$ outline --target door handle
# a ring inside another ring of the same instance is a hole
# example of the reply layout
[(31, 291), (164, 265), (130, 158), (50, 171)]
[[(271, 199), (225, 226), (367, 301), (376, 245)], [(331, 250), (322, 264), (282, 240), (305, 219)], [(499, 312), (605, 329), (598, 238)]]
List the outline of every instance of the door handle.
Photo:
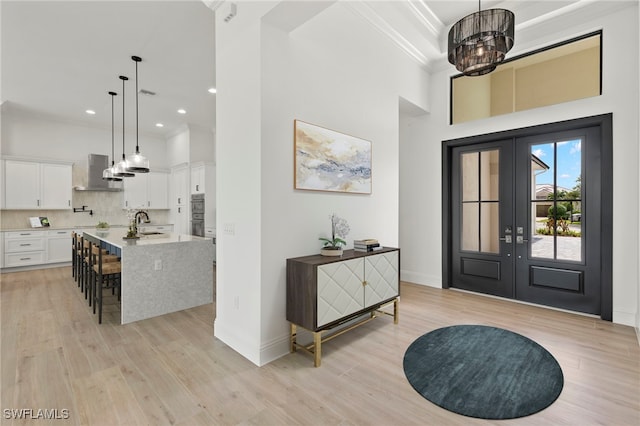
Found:
[(512, 236), (510, 235), (506, 235), (505, 237), (499, 238), (500, 241), (504, 241), (505, 243), (510, 244), (512, 243)]
[(528, 239), (523, 239), (525, 238), (521, 235), (518, 235), (516, 238), (516, 243), (519, 244), (523, 244), (524, 242), (528, 242)]

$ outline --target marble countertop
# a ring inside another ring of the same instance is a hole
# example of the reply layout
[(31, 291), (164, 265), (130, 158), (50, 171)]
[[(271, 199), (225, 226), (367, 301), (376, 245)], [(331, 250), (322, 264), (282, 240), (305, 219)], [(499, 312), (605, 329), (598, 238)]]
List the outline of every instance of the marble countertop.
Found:
[(127, 229), (112, 229), (107, 232), (98, 232), (94, 229), (89, 230), (84, 232), (95, 237), (100, 239), (105, 242), (116, 247), (121, 248), (131, 246), (145, 246), (158, 245), (170, 243), (198, 241), (211, 241), (211, 238), (200, 237), (191, 235), (170, 232), (158, 234), (144, 235), (137, 239), (124, 239), (127, 233)]
[[(60, 226), (40, 227), (32, 228), (34, 227), (16, 228), (4, 228), (0, 229), (0, 232), (27, 231), (39, 231), (58, 230), (69, 229), (76, 230), (95, 229), (95, 225), (84, 225), (80, 226)], [(173, 224), (163, 223), (155, 223), (143, 223), (139, 225), (139, 227), (152, 226), (173, 226)], [(110, 228), (128, 228), (129, 224), (110, 224)]]

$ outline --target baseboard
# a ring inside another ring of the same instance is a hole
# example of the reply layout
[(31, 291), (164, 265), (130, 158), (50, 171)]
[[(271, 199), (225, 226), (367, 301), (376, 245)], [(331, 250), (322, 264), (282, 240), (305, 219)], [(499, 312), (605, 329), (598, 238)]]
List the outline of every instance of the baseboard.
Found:
[(252, 350), (253, 346), (250, 341), (242, 338), (243, 333), (239, 333), (236, 328), (227, 327), (218, 317), (214, 321), (214, 336), (226, 344), (235, 351), (256, 365), (260, 367), (260, 354)]
[(636, 325), (636, 315), (631, 313), (618, 311), (613, 310), (613, 323), (635, 327)]
[(639, 346), (640, 346), (640, 327), (635, 327), (636, 334)]
[(289, 332), (276, 338), (262, 345), (260, 352), (260, 366), (265, 365), (285, 355), (289, 354)]
[(438, 288), (442, 288), (442, 278), (439, 276), (426, 274), (419, 272), (403, 269), (401, 271), (401, 281), (411, 282), (412, 283), (431, 287)]

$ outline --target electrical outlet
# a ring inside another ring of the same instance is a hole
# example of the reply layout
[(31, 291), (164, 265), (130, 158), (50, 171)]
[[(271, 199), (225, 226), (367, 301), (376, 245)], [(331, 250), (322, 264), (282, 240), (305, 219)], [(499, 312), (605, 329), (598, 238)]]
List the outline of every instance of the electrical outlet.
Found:
[(235, 234), (235, 223), (225, 223), (224, 226), (224, 234), (230, 236), (234, 236)]
[(158, 259), (154, 261), (154, 270), (159, 271), (157, 270), (162, 270), (162, 260)]

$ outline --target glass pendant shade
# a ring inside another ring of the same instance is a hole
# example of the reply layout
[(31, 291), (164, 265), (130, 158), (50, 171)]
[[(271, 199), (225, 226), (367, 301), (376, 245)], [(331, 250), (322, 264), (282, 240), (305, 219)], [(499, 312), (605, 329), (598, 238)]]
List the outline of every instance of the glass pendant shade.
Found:
[(489, 9), (468, 15), (453, 25), (448, 34), (448, 61), (455, 66), (457, 70), (468, 76), (479, 76), (489, 73), (494, 70), (499, 63), (503, 61), (507, 52), (514, 46), (514, 15), (511, 11), (504, 9)]
[(122, 136), (122, 141), (123, 147), (122, 160), (112, 167), (112, 171), (114, 176), (122, 178), (125, 177), (133, 177), (136, 175), (127, 171), (127, 165), (124, 152), (125, 150), (125, 100), (124, 94), (125, 92), (125, 82), (129, 78), (125, 76), (118, 76), (122, 81), (122, 92), (123, 100), (122, 115), (123, 113), (122, 128), (123, 131)]
[(114, 176), (121, 177), (133, 177), (136, 175), (135, 174), (128, 171), (127, 168), (127, 164), (126, 160), (123, 155), (122, 160), (116, 164), (113, 168), (113, 172)]
[(138, 62), (141, 62), (141, 58), (137, 56), (132, 56), (131, 59), (135, 62), (136, 86), (136, 149), (135, 153), (129, 156), (126, 161), (126, 171), (132, 173), (149, 173), (149, 162), (147, 158), (141, 155), (139, 150), (138, 135), (138, 110), (139, 112), (138, 103)]
[(112, 138), (111, 144), (112, 150), (111, 157), (112, 161), (111, 166), (103, 170), (102, 179), (110, 181), (122, 181), (122, 178), (114, 175), (114, 115), (114, 97), (118, 94), (111, 91), (107, 93), (111, 96), (112, 116), (112, 124), (111, 128)]
[(147, 158), (137, 152), (129, 156), (126, 160), (127, 165), (126, 166), (126, 171), (134, 173), (149, 173), (149, 162)]

